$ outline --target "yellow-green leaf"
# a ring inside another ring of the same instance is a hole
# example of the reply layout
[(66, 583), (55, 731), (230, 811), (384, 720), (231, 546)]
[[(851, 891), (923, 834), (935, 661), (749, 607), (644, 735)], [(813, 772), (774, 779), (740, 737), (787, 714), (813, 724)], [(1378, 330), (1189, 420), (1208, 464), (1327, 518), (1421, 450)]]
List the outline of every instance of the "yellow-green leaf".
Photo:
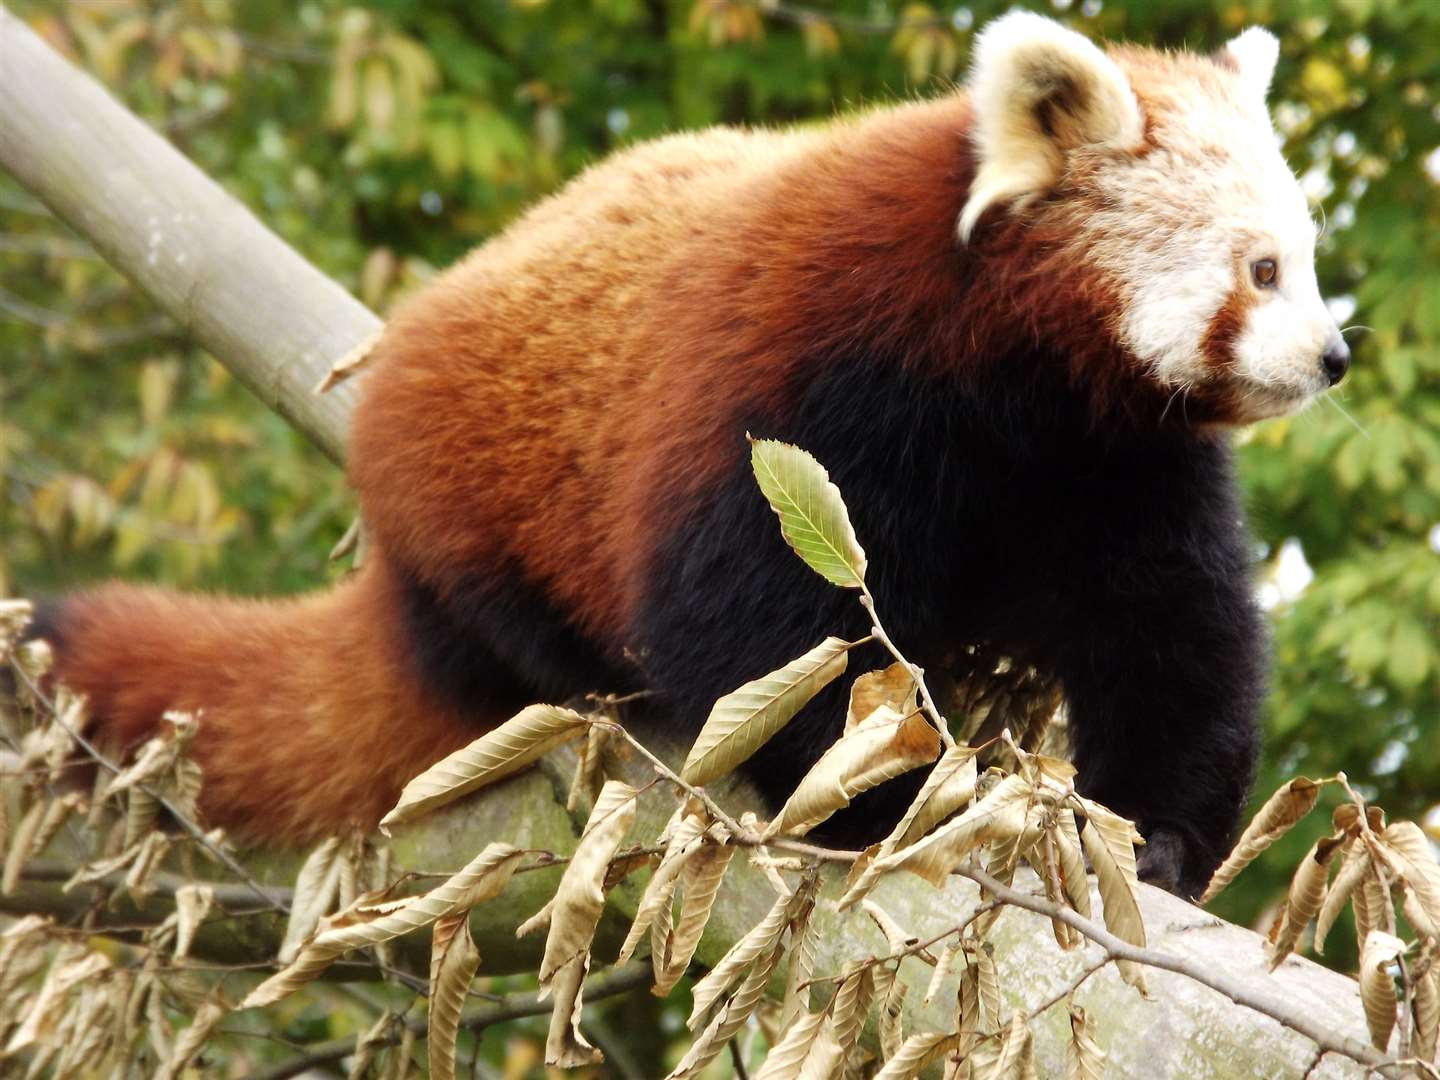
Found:
[(808, 453), (791, 445), (772, 440), (755, 440), (752, 444), (752, 466), (761, 490), (780, 519), (782, 534), (793, 549), (815, 571), (839, 587), (862, 588), (866, 569), (866, 557), (857, 539), (838, 488), (829, 479), (827, 471)]
[(760, 679), (751, 681), (717, 701), (686, 759), (681, 775), (688, 783), (700, 785), (726, 773), (750, 757), (792, 719), (805, 704), (846, 669), (851, 644), (831, 636), (799, 658)]

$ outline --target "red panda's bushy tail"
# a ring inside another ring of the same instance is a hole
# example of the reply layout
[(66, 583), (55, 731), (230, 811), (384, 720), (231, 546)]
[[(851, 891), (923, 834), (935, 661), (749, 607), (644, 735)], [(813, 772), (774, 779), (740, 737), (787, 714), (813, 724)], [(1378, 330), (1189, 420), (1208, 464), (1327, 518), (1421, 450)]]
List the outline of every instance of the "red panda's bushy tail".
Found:
[(166, 710), (197, 712), (200, 724), (190, 752), (204, 772), (200, 805), (206, 826), (220, 825), (247, 842), (297, 845), (355, 823), (370, 828), (391, 807), (407, 779), (480, 733), (473, 718), (464, 722), (453, 709), (434, 700), (417, 680), (397, 631), (396, 603), (389, 574), (377, 552), (358, 574), (331, 590), (295, 599), (263, 601), (189, 595), (152, 587), (109, 584), (41, 606), (28, 636), (45, 638), (53, 648), (55, 678), (89, 698), (92, 737), (114, 753), (128, 752), (156, 732)]

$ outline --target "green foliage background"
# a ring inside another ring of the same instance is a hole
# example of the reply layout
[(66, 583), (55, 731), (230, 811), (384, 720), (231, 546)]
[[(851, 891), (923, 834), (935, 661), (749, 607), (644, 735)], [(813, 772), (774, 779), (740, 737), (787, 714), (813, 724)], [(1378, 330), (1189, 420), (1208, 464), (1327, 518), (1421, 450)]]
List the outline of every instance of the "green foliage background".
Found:
[[(155, 125), (304, 254), (380, 311), (595, 159), (630, 141), (713, 123), (801, 123), (846, 108), (944, 92), (963, 71), (975, 28), (1012, 5), (1047, 11), (1095, 37), (1211, 49), (1248, 24), (1270, 25), (1283, 44), (1272, 102), (1290, 159), (1327, 218), (1320, 269), (1323, 290), (1354, 310), (1356, 366), (1336, 401), (1247, 433), (1242, 454), (1266, 599), (1273, 606), (1276, 660), (1262, 796), (1288, 775), (1346, 772), (1394, 815), (1424, 817), (1440, 799), (1440, 178), (1440, 7), (1432, 0), (1084, 0), (973, 1), (961, 7), (846, 0), (806, 8), (780, 0), (381, 0), (363, 4), (268, 0), (19, 0), (12, 9)], [(325, 557), (354, 509), (337, 470), (191, 345), (144, 298), (3, 175), (0, 182), (0, 591), (33, 594), (113, 575), (255, 594), (306, 589), (335, 574)], [(1221, 913), (1252, 921), (1277, 894), (1313, 832), (1304, 830), (1240, 880)]]

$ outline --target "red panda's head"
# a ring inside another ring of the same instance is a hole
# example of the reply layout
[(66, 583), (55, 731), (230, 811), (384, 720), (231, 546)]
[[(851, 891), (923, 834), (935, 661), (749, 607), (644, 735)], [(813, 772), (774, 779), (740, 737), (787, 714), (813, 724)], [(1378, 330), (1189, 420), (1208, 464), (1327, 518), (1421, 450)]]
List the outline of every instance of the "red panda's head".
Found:
[(1315, 226), (1302, 189), (1283, 159), (1264, 101), (1279, 49), (1274, 36), (1258, 28), (1247, 30), (1212, 58), (1120, 46), (1104, 52), (1085, 38), (1044, 17), (1016, 12), (992, 22), (978, 38), (971, 85), (976, 173), (957, 227), (963, 242), (978, 238), (988, 211), (1011, 214), (1051, 235), (1064, 236), (1076, 272), (1095, 276), (1102, 292), (1118, 301), (1108, 317), (1113, 336), (1140, 371), (1165, 391), (1206, 401), (1214, 418), (1239, 423), (1295, 411), (1340, 379), (1349, 353), (1318, 289), (1314, 268)]

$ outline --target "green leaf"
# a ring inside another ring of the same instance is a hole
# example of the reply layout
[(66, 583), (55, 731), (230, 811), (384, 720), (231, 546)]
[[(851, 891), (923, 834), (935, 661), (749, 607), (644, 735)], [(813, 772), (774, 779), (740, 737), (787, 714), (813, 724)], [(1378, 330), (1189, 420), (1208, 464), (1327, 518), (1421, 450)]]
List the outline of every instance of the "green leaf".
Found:
[(762, 491), (780, 519), (783, 536), (800, 557), (815, 571), (838, 587), (863, 588), (867, 559), (856, 537), (838, 487), (831, 483), (825, 469), (808, 453), (796, 447), (773, 440), (752, 440), (752, 468)]
[(717, 701), (688, 755), (681, 774), (688, 783), (703, 784), (728, 772), (751, 756), (779, 731), (815, 694), (845, 671), (851, 644), (831, 636), (798, 659), (760, 679), (749, 682)]

